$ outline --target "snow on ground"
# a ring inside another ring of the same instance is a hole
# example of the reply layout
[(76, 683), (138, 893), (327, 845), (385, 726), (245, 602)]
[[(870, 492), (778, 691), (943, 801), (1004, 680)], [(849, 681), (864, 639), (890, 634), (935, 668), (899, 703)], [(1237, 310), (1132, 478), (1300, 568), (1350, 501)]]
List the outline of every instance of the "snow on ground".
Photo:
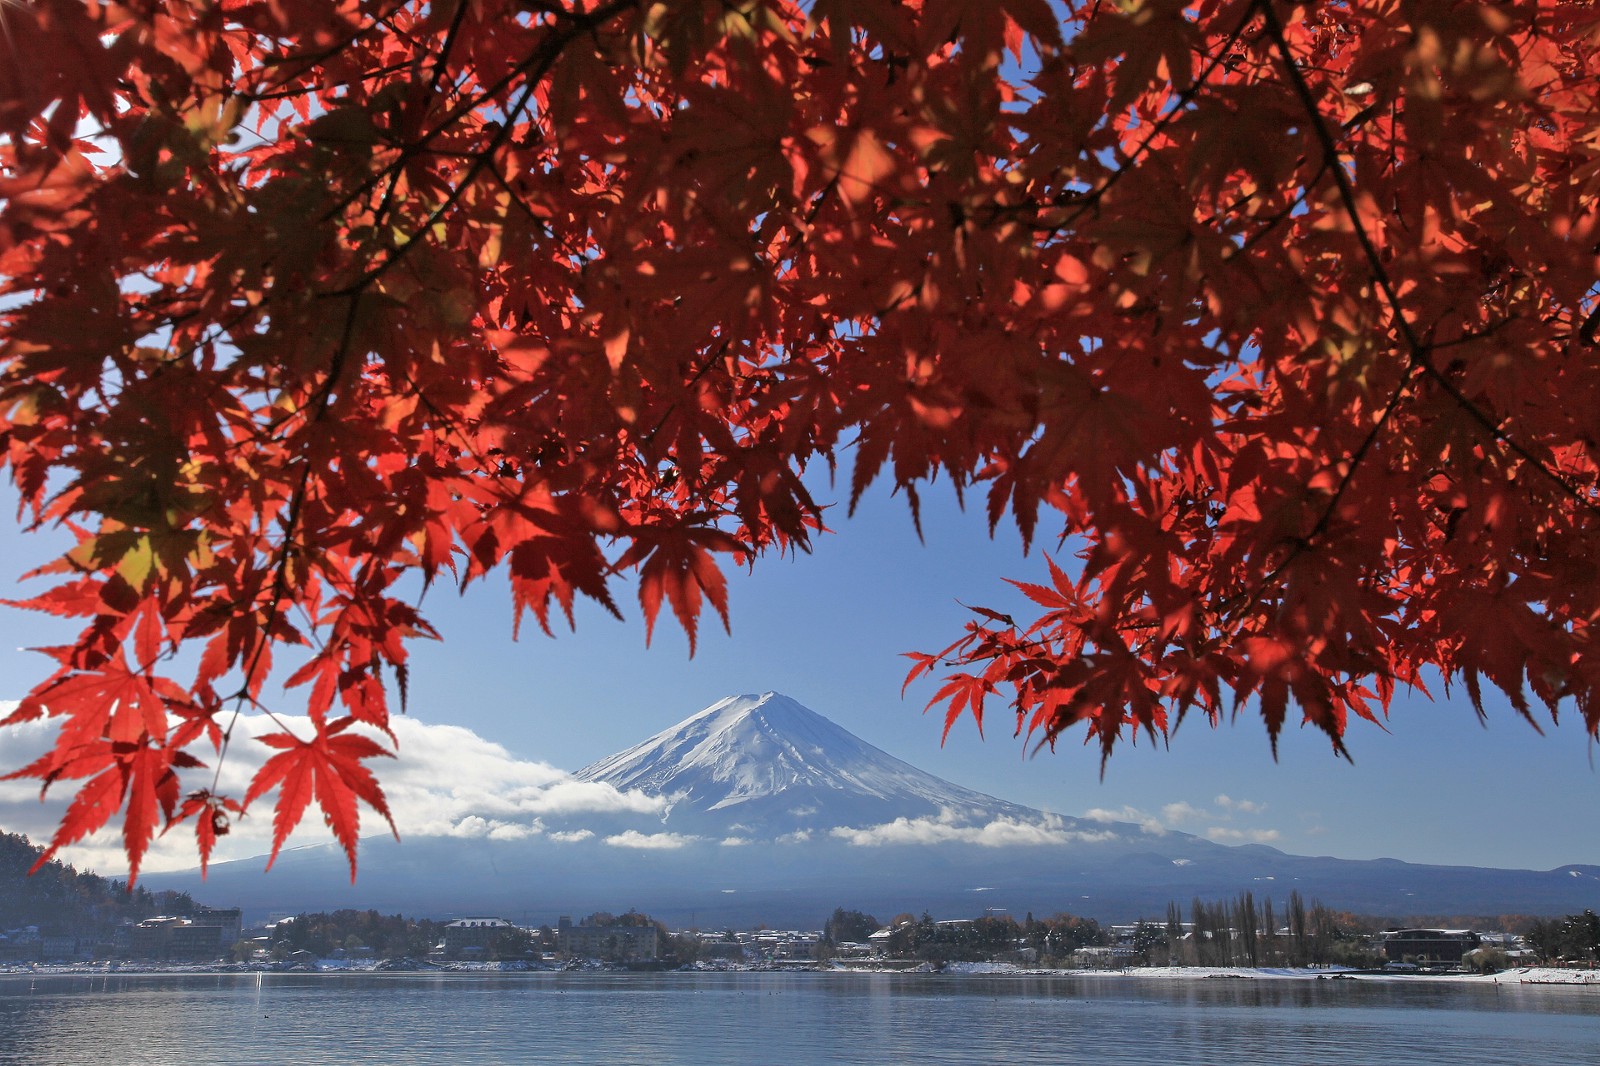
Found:
[(1293, 979), (1302, 980), (1326, 977), (1345, 972), (1345, 968), (1335, 967), (1314, 969), (1278, 967), (1265, 968), (1176, 966), (1132, 969), (1120, 972), (1130, 976), (1160, 979)]
[(1524, 968), (1503, 972), (1484, 979), (1500, 983), (1579, 985), (1593, 985), (1600, 988), (1600, 971), (1547, 968)]
[(1073, 971), (1074, 976), (1103, 975), (1144, 979), (1179, 979), (1353, 980), (1395, 982), (1422, 981), (1470, 984), (1528, 984), (1593, 985), (1600, 989), (1600, 971), (1547, 968), (1519, 968), (1488, 975), (1465, 972), (1428, 973), (1406, 972), (1375, 973), (1334, 966), (1325, 968), (1241, 967), (1156, 967), (1109, 971)]
[(1489, 975), (1470, 973), (1363, 972), (1344, 967), (1307, 968), (1265, 967), (1260, 968), (1187, 966), (1068, 970), (1029, 968), (1007, 963), (948, 963), (940, 972), (949, 975), (992, 975), (1065, 976), (1085, 978), (1157, 980), (1349, 980), (1395, 982), (1442, 982), (1464, 984), (1590, 985), (1600, 989), (1600, 971), (1547, 968), (1520, 968)]

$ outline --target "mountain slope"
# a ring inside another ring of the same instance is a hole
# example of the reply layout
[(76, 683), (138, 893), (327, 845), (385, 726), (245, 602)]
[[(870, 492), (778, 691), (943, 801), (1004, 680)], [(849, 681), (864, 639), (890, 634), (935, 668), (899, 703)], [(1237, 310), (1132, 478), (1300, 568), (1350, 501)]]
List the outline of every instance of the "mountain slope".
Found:
[[(1282, 902), (1292, 889), (1338, 909), (1395, 916), (1457, 913), (1571, 913), (1592, 905), (1600, 883), (1600, 868), (1571, 866), (1543, 872), (1415, 865), (1389, 859), (1362, 861), (1289, 855), (1261, 844), (1231, 847), (1179, 832), (1149, 833), (1134, 825), (1058, 817), (951, 784), (882, 752), (785, 696), (770, 693), (726, 698), (652, 738), (579, 771), (579, 779), (671, 798), (665, 818), (636, 808), (559, 820), (551, 814), (515, 838), (406, 835), (402, 842), (376, 836), (362, 840), (359, 881), (351, 886), (344, 853), (332, 844), (287, 849), (264, 877), (264, 858), (212, 864), (206, 897), (260, 912), (373, 907), (416, 914), (552, 915), (635, 908), (687, 925), (756, 922), (814, 928), (834, 906), (966, 917), (997, 906), (1017, 913), (1067, 910), (1113, 922), (1160, 915), (1169, 901), (1231, 897), (1247, 889)], [(199, 891), (198, 873), (148, 875), (144, 884)]]
[(577, 778), (673, 799), (664, 821), (673, 829), (753, 833), (770, 837), (798, 831), (823, 831), (838, 826), (863, 827), (907, 819), (944, 818), (969, 825), (1003, 819), (1034, 821), (1045, 817), (1042, 812), (952, 784), (887, 754), (784, 695), (769, 693), (729, 697), (634, 746), (577, 771)]

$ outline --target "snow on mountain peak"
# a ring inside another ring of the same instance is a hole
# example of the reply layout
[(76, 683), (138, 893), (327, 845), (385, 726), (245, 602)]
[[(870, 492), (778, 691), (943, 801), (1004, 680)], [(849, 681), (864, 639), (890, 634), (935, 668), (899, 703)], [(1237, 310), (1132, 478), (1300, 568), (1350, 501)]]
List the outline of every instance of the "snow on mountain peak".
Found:
[(579, 770), (577, 778), (673, 798), (666, 820), (672, 826), (725, 827), (780, 833), (802, 829), (879, 824), (898, 819), (955, 815), (976, 820), (1040, 817), (1040, 812), (957, 786), (888, 755), (787, 696), (770, 692), (727, 697), (635, 746)]

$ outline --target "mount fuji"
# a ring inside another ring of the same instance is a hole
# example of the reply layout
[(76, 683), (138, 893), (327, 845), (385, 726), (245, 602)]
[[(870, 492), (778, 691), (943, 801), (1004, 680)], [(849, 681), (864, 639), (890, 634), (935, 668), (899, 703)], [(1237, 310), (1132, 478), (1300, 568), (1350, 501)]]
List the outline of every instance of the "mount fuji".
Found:
[[(591, 765), (533, 797), (481, 788), (482, 806), (439, 831), (362, 839), (359, 881), (351, 886), (344, 853), (330, 843), (286, 849), (265, 876), (263, 858), (214, 863), (203, 883), (197, 873), (147, 875), (141, 882), (258, 913), (372, 907), (421, 915), (498, 913), (523, 920), (635, 907), (670, 923), (815, 925), (840, 904), (883, 915), (925, 911), (964, 918), (991, 907), (1048, 913), (1066, 910), (1112, 922), (1163, 914), (1168, 902), (1238, 895), (1287, 896), (1291, 889), (1340, 909), (1398, 917), (1427, 914), (1570, 913), (1591, 905), (1600, 887), (1600, 866), (1568, 866), (1540, 872), (1297, 856), (1262, 845), (1227, 846), (1184, 833), (1049, 814), (946, 782), (873, 747), (787, 696), (770, 693), (728, 697), (647, 740)], [(556, 792), (585, 799), (582, 810), (550, 801)]]
[(1039, 820), (1042, 812), (955, 785), (886, 754), (789, 697), (771, 692), (728, 697), (641, 743), (577, 771), (576, 778), (668, 799), (663, 824), (680, 831), (735, 833), (762, 837), (928, 819), (962, 823)]

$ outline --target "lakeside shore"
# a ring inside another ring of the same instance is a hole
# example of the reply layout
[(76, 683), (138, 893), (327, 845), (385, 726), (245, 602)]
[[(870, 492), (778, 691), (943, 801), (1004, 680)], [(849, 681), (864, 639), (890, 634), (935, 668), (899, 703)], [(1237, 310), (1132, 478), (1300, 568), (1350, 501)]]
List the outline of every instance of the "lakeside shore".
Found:
[(1006, 963), (947, 963), (939, 967), (926, 963), (911, 968), (867, 965), (750, 963), (688, 966), (672, 970), (635, 971), (625, 967), (589, 961), (557, 966), (525, 962), (456, 962), (395, 965), (393, 960), (319, 960), (316, 968), (245, 964), (158, 962), (0, 964), (0, 977), (302, 974), (348, 975), (415, 974), (623, 974), (632, 972), (665, 973), (770, 973), (774, 972), (904, 974), (931, 976), (1031, 977), (1107, 980), (1217, 980), (1423, 982), (1476, 986), (1494, 985), (1592, 987), (1600, 991), (1600, 971), (1543, 967), (1510, 969), (1492, 974), (1461, 972), (1385, 972), (1344, 968), (1220, 967), (1183, 966), (1116, 969), (1066, 969), (1027, 967)]

